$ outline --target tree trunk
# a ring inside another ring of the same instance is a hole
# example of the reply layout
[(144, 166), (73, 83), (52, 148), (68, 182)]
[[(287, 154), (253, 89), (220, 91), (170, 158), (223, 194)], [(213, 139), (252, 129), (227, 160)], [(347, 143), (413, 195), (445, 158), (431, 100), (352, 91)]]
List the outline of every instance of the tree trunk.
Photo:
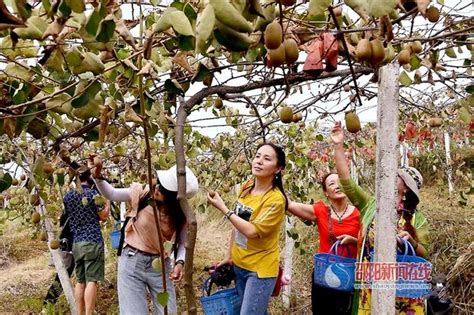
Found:
[(185, 283), (184, 285), (187, 304), (187, 308), (188, 314), (197, 314), (196, 302), (193, 287), (193, 260), (197, 231), (197, 223), (195, 214), (192, 208), (190, 207), (186, 197), (186, 183), (185, 170), (186, 164), (184, 144), (184, 127), (186, 122), (187, 114), (183, 102), (178, 110), (175, 131), (175, 145), (177, 166), (178, 184), (178, 200), (185, 214), (188, 228), (187, 233), (187, 242), (185, 246), (186, 250), (185, 263), (185, 273), (184, 277)]
[[(290, 238), (286, 232), (285, 235), (285, 244), (283, 256), (284, 258), (283, 274), (288, 276), (292, 279), (293, 261), (293, 254), (295, 241), (291, 236)], [(291, 283), (291, 282), (287, 285), (283, 286), (282, 293), (282, 299), (283, 305), (286, 310), (290, 309), (291, 284)], [(294, 221), (294, 217), (288, 217), (287, 215), (285, 222), (285, 231), (291, 230), (295, 226)]]
[(448, 186), (449, 194), (452, 194), (454, 187), (452, 177), (452, 165), (450, 151), (450, 139), (449, 132), (445, 132), (444, 135), (445, 150), (446, 160), (446, 169), (448, 182)]
[[(396, 229), (397, 225), (396, 204), (396, 189), (397, 171), (399, 159), (398, 140), (399, 104), (398, 106), (399, 92), (399, 65), (396, 63), (387, 65), (381, 68), (379, 74), (379, 86), (377, 120), (377, 140), (376, 163), (376, 197), (377, 209), (375, 219), (375, 263), (385, 262), (392, 263), (396, 262)], [(395, 314), (395, 294), (394, 281), (388, 281), (388, 288), (376, 289), (372, 289), (372, 314), (381, 314), (388, 315)], [(375, 286), (380, 282), (374, 281)]]
[[(48, 245), (48, 247), (50, 250), (55, 268), (60, 280), (61, 285), (67, 301), (69, 305), (71, 314), (73, 315), (77, 315), (78, 311), (76, 306), (74, 292), (67, 270), (64, 266), (63, 261), (58, 249), (54, 250), (50, 249)], [(40, 198), (40, 204), (38, 208), (39, 213), (44, 217), (44, 227), (47, 232), (48, 236), (48, 244), (51, 240), (56, 238), (53, 232), (53, 225), (50, 219), (45, 217), (46, 211), (43, 200), (44, 199)]]

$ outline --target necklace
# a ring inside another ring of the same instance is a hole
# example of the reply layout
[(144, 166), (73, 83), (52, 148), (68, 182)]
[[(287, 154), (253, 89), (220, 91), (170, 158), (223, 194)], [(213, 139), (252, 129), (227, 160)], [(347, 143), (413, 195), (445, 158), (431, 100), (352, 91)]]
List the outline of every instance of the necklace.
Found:
[(348, 209), (348, 203), (347, 203), (345, 208), (342, 214), (340, 215), (335, 211), (332, 205), (330, 206), (330, 210), (335, 214), (338, 219), (338, 223), (341, 224), (342, 224), (342, 219), (347, 211)]

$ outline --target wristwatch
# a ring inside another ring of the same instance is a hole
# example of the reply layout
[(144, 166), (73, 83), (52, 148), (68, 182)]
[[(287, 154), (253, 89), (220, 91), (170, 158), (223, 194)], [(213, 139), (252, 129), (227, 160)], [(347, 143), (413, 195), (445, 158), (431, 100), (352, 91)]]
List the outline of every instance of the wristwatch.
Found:
[(175, 263), (175, 267), (177, 264), (182, 264), (180, 265), (184, 266), (184, 260), (180, 259), (181, 260), (177, 260)]

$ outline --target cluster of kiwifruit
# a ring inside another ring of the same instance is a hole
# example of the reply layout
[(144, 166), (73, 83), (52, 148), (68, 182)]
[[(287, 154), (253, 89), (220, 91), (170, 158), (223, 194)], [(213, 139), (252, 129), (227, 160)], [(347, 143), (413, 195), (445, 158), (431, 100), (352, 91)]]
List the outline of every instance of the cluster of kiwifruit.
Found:
[(359, 40), (356, 49), (356, 56), (357, 60), (361, 62), (366, 61), (370, 63), (375, 66), (381, 63), (385, 58), (385, 52), (383, 44), (377, 37), (369, 41), (367, 37)]
[(407, 43), (409, 44), (404, 45), (398, 56), (398, 61), (400, 65), (404, 65), (409, 63), (411, 58), (412, 54), (417, 54), (421, 53), (423, 49), (422, 45), (420, 41), (414, 41), (411, 43)]
[(289, 106), (285, 105), (280, 109), (279, 116), (281, 122), (286, 123), (296, 123), (302, 120), (304, 118), (303, 117), (302, 113), (298, 112), (297, 113), (293, 113), (293, 109)]
[(276, 20), (268, 24), (264, 32), (264, 39), (265, 45), (268, 50), (268, 59), (270, 67), (276, 67), (281, 65), (285, 63), (290, 64), (295, 63), (298, 59), (299, 52), (298, 50), (298, 46), (295, 40), (291, 38), (287, 38), (283, 41), (283, 31), (281, 25)]

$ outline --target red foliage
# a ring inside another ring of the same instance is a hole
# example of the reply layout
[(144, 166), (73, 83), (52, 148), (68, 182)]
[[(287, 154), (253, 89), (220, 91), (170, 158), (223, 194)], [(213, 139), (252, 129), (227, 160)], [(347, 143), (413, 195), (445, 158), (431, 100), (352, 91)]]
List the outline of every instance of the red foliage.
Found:
[(414, 123), (412, 121), (408, 121), (405, 126), (405, 138), (408, 140), (414, 139), (417, 135), (416, 127)]

